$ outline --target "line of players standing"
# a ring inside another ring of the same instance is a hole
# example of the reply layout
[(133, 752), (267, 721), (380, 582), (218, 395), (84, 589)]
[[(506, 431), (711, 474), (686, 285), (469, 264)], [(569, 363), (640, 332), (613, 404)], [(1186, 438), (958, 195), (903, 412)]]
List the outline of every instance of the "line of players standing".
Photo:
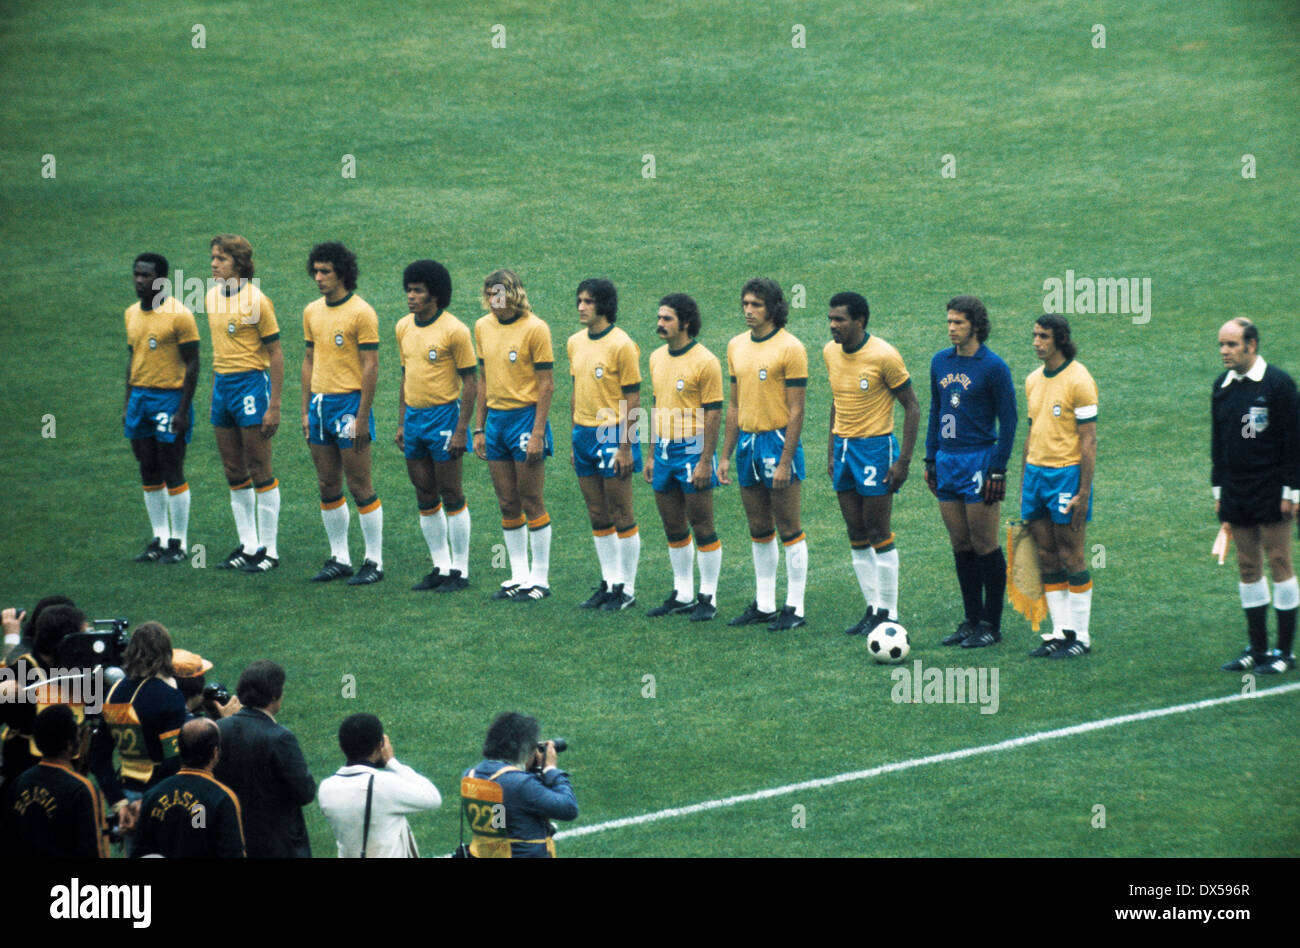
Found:
[[(732, 457), (751, 536), (756, 598), (729, 625), (762, 624), (775, 631), (803, 626), (808, 547), (800, 525), (807, 354), (800, 340), (784, 329), (789, 307), (774, 280), (750, 279), (740, 294), (747, 329), (727, 344), (730, 399), (724, 403), (720, 361), (698, 341), (701, 317), (692, 297), (675, 292), (659, 300), (656, 332), (665, 343), (650, 356), (653, 408), (641, 411), (639, 349), (617, 322), (617, 292), (608, 280), (588, 279), (575, 292), (580, 329), (566, 343), (572, 378), (572, 459), (591, 524), (602, 580), (581, 608), (620, 612), (634, 605), (640, 540), (632, 504), (632, 475), (640, 470), (652, 485), (669, 547), (674, 591), (647, 615), (689, 614), (695, 622), (714, 619), (722, 550), (713, 522), (712, 487), (731, 484)], [(419, 259), (402, 274), (409, 312), (395, 327), (402, 368), (396, 443), (404, 453), (433, 567), (413, 588), (448, 593), (468, 588), (470, 517), (462, 486), (462, 459), (468, 450), (489, 463), (511, 572), (491, 598), (524, 602), (548, 598), (551, 527), (544, 499), (544, 458), (554, 453), (550, 424), (554, 362), (549, 326), (533, 313), (519, 276), (503, 268), (486, 276), (481, 293), (486, 310), (472, 330), (450, 313), (451, 279), (441, 263)], [(933, 358), (924, 473), (952, 542), (965, 618), (942, 643), (976, 649), (999, 642), (1007, 563), (999, 544), (1000, 509), (1017, 422), (1016, 398), (1008, 367), (987, 345), (990, 317), (977, 297), (957, 296), (946, 304), (950, 343)], [(321, 514), (332, 553), (312, 581), (365, 585), (383, 580), (383, 509), (369, 475), (379, 338), (376, 312), (356, 293), (357, 258), (338, 242), (313, 247), (306, 266), (321, 295), (303, 313), (302, 430), (318, 474)], [(827, 464), (849, 535), (852, 563), (868, 610), (846, 633), (861, 634), (898, 615), (898, 554), (890, 527), (892, 496), (905, 482), (919, 430), (920, 406), (898, 350), (866, 330), (871, 312), (862, 295), (844, 291), (829, 301), (830, 342), (822, 349), (832, 392)], [(1096, 457), (1097, 386), (1076, 355), (1066, 318), (1048, 313), (1033, 325), (1034, 351), (1043, 364), (1025, 380), (1030, 432), (1025, 444), (1021, 513), (1036, 539), (1052, 627), (1030, 656), (1063, 659), (1090, 653), (1091, 580), (1084, 554)], [(260, 573), (277, 568), (278, 483), (272, 472), (270, 442), (279, 424), (283, 366), (274, 307), (256, 284), (249, 241), (227, 233), (211, 240), (212, 285), (205, 298), (216, 371), (211, 412), (240, 543), (217, 567)], [(182, 470), (198, 370), (198, 333), (193, 314), (166, 292), (167, 262), (156, 254), (140, 254), (133, 267), (138, 302), (127, 310), (128, 364), (124, 426), (140, 466), (154, 538), (137, 560), (176, 563), (185, 560), (189, 494)], [(359, 570), (350, 561), (344, 480), (357, 505), (367, 552)], [(787, 602), (776, 607), (777, 535), (786, 553)], [(894, 401), (905, 408), (903, 444), (893, 434)], [(641, 420), (648, 413), (652, 451), (641, 458)]]

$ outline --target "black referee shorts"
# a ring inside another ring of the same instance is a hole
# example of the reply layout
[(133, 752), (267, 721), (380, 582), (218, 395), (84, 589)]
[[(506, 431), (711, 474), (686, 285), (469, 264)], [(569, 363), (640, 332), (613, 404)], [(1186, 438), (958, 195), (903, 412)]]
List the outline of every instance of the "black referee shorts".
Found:
[(1268, 478), (1239, 478), (1227, 479), (1221, 486), (1219, 517), (1221, 521), (1240, 526), (1255, 526), (1280, 522), (1282, 518), (1280, 508), (1283, 485), (1279, 479)]

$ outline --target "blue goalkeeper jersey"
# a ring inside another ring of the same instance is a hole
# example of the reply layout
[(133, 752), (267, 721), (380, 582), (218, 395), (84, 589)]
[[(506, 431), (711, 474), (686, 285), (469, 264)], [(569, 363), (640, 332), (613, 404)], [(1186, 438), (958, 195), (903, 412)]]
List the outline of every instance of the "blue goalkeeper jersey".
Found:
[(948, 452), (964, 452), (996, 446), (996, 452), (991, 468), (1005, 471), (1013, 448), (1018, 418), (1015, 391), (1008, 365), (982, 343), (975, 353), (968, 357), (958, 355), (955, 347), (948, 347), (934, 355), (930, 369), (931, 404), (926, 435), (926, 459), (933, 459), (938, 449)]

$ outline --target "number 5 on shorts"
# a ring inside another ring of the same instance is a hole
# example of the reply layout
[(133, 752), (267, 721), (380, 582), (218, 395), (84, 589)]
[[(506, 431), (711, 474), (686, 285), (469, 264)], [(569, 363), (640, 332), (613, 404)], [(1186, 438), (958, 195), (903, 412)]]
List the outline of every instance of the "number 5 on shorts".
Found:
[(1058, 496), (1058, 510), (1063, 516), (1069, 512), (1068, 507), (1074, 495), (1070, 493), (1060, 493)]

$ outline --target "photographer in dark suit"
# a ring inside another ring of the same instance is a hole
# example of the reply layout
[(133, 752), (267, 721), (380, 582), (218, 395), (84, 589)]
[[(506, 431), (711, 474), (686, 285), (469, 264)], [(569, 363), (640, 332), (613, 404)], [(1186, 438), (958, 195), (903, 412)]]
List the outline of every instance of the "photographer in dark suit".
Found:
[(241, 805), (248, 858), (308, 858), (312, 855), (302, 808), (315, 798), (316, 786), (294, 734), (274, 720), (281, 709), (286, 676), (283, 668), (272, 661), (257, 661), (242, 673), (236, 690), (242, 710), (220, 721), (221, 751), (214, 777), (235, 792)]
[(578, 816), (578, 804), (567, 773), (557, 767), (557, 750), (554, 740), (539, 746), (540, 726), (535, 718), (516, 712), (504, 712), (494, 719), (486, 736), (483, 751), (484, 760), (464, 773), (461, 786), (463, 810), (468, 816), (473, 837), (468, 850), (475, 858), (555, 858), (552, 819), (573, 820)]

